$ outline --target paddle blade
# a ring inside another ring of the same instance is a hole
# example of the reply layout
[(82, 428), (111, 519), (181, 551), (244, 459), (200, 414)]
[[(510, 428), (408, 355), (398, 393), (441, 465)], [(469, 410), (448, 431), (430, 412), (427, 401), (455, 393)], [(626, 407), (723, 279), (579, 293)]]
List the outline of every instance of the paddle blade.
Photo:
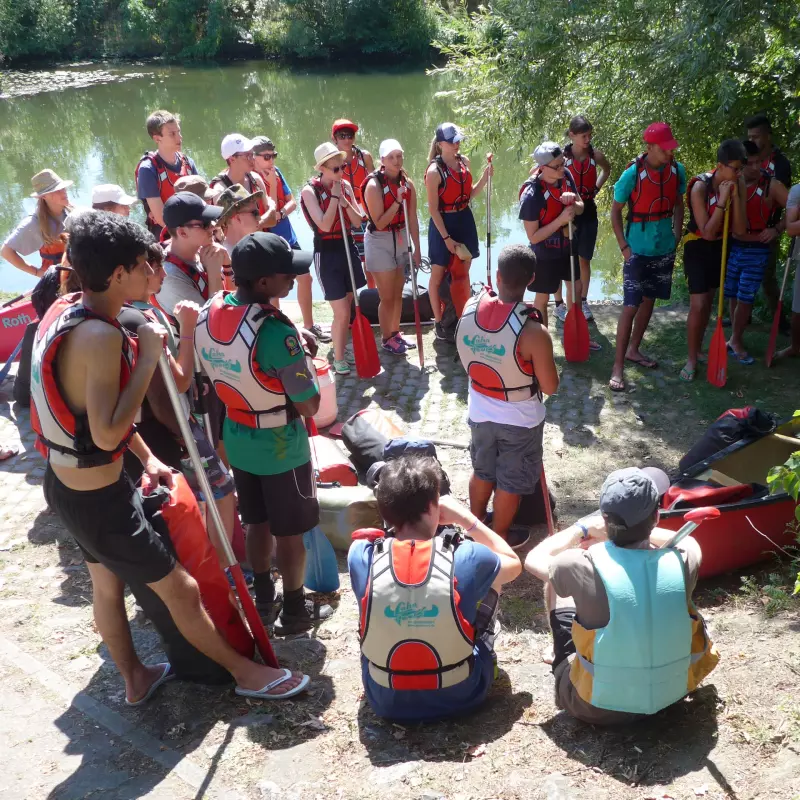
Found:
[(548, 536), (552, 536), (554, 533), (554, 524), (552, 514), (552, 510), (549, 490), (547, 484), (544, 467), (542, 462), (540, 474), (540, 485), (543, 495), (543, 500), (545, 511), (548, 530)]
[(337, 560), (333, 546), (318, 526), (303, 534), (303, 541), (307, 552), (304, 585), (313, 592), (328, 593), (338, 590), (340, 585)]
[(458, 318), (462, 315), (464, 306), (471, 296), (471, 290), (469, 282), (469, 275), (465, 262), (453, 254), (450, 262), (449, 269), (451, 277), (451, 284), (450, 288), (452, 301)]
[(772, 324), (768, 346), (765, 355), (765, 360), (767, 368), (770, 368), (775, 354), (777, 343), (777, 339), (779, 332), (780, 321), (782, 312), (782, 300), (779, 300)]
[(564, 328), (564, 348), (566, 360), (570, 362), (584, 362), (589, 359), (590, 349), (590, 338), (587, 320), (579, 303), (573, 303), (566, 317)]
[(360, 309), (356, 308), (354, 321), (352, 325), (353, 352), (354, 352), (357, 373), (360, 378), (365, 379), (376, 377), (381, 367), (374, 336), (370, 324), (361, 313)]
[(708, 355), (707, 376), (708, 382), (714, 386), (721, 388), (725, 386), (727, 378), (728, 356), (727, 345), (722, 324), (721, 316), (718, 316), (715, 331), (713, 335)]
[(241, 606), (259, 652), (265, 664), (274, 668), (279, 666), (263, 623), (248, 589), (239, 564), (235, 563), (227, 568), (233, 579)]
[(415, 325), (417, 346), (420, 368), (424, 367), (424, 353), (422, 333), (418, 299), (415, 296), (414, 304)]

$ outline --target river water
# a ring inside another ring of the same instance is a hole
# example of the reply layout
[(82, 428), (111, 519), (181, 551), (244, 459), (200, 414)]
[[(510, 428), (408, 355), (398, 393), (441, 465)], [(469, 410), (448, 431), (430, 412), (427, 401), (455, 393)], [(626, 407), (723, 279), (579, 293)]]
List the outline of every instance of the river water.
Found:
[[(46, 167), (75, 182), (69, 193), (75, 205), (88, 206), (93, 185), (114, 182), (135, 195), (133, 171), (142, 153), (152, 145), (143, 126), (149, 112), (162, 107), (181, 114), (184, 150), (194, 158), (201, 174), (209, 178), (225, 167), (218, 150), (222, 137), (229, 132), (270, 136), (280, 154), (277, 163), (296, 197), (313, 171), (313, 148), (329, 138), (332, 119), (345, 116), (360, 124), (358, 144), (377, 156), (379, 141), (396, 137), (405, 148), (406, 166), (422, 197), (420, 212), (423, 254), (427, 253), (425, 238), (428, 217), (422, 182), (432, 133), (439, 122), (450, 119), (469, 128), (469, 121), (454, 108), (443, 77), (416, 72), (376, 72), (360, 73), (288, 71), (260, 61), (213, 67), (133, 65), (126, 67), (78, 67), (49, 74), (5, 74), (2, 81), (10, 95), (17, 86), (29, 92), (43, 88), (52, 90), (0, 99), (0, 242), (36, 202), (29, 197), (31, 175)], [(510, 142), (496, 152), (492, 202), (493, 222), (493, 263), (502, 245), (526, 241), (522, 224), (517, 218), (518, 188), (528, 174), (533, 143)], [(617, 298), (619, 294), (620, 258), (602, 202), (609, 189), (601, 195), (601, 228), (589, 299)], [(32, 288), (35, 280), (0, 259), (0, 290), (19, 292)], [(473, 205), (482, 241), (481, 256), (472, 263), (473, 281), (485, 276), (485, 193)], [(471, 157), (477, 181), (486, 150), (482, 143), (470, 138), (461, 149)], [(311, 233), (299, 210), (291, 217), (302, 246), (311, 250)], [(72, 75), (77, 87), (52, 89), (69, 83)], [(321, 300), (320, 286), (314, 281), (314, 297)], [(144, 219), (140, 206), (136, 206), (133, 218)]]

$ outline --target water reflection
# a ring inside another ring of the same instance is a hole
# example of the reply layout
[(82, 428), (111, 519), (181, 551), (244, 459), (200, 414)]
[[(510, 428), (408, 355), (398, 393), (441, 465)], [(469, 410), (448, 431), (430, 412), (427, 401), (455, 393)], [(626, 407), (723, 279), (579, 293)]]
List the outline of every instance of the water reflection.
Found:
[[(313, 148), (329, 137), (331, 120), (345, 116), (360, 124), (359, 144), (376, 154), (381, 139), (398, 138), (406, 150), (406, 166), (424, 198), (422, 183), (430, 140), (437, 123), (450, 118), (469, 125), (451, 105), (451, 98), (436, 93), (448, 88), (443, 76), (429, 77), (422, 73), (388, 73), (291, 72), (258, 62), (215, 67), (134, 67), (109, 70), (117, 74), (145, 73), (143, 78), (2, 101), (4, 112), (0, 126), (0, 235), (3, 239), (26, 211), (34, 204), (28, 197), (31, 175), (45, 166), (76, 182), (71, 195), (78, 205), (89, 205), (91, 187), (98, 183), (117, 183), (132, 192), (134, 166), (151, 143), (143, 127), (147, 114), (158, 107), (176, 111), (181, 115), (185, 149), (195, 160), (201, 173), (209, 178), (225, 167), (218, 149), (223, 136), (233, 131), (271, 137), (280, 153), (279, 166), (296, 196), (313, 171)], [(517, 190), (527, 174), (530, 145), (511, 142), (496, 155), (493, 204), (494, 221), (493, 256), (503, 244), (526, 241), (517, 217)], [(595, 299), (619, 294), (619, 254), (609, 226), (607, 209), (601, 209), (601, 229), (590, 296)], [(32, 279), (0, 260), (0, 287), (10, 291), (31, 288)], [(303, 247), (311, 248), (311, 232), (298, 212), (292, 219)], [(485, 152), (480, 142), (468, 142), (466, 148), (474, 163), (474, 172), (479, 175)], [(473, 205), (482, 241), (485, 237), (485, 196)], [(472, 267), (475, 280), (486, 274), (484, 253)], [(420, 212), (427, 224), (425, 207)]]

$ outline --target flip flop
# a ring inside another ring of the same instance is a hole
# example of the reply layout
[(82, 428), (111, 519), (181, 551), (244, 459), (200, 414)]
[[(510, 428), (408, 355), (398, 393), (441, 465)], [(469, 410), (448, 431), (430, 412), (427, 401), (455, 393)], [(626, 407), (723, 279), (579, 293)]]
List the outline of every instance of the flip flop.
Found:
[(284, 675), (268, 684), (259, 690), (249, 690), (236, 686), (235, 690), (235, 694), (245, 697), (266, 700), (278, 700), (290, 698), (304, 691), (310, 682), (310, 677), (304, 674), (300, 684), (286, 692), (278, 695), (272, 694), (268, 694), (269, 691), (279, 686), (292, 678), (292, 672), (288, 669), (284, 669)]
[(741, 354), (736, 353), (732, 346), (728, 342), (727, 347), (727, 351), (730, 356), (742, 365), (748, 366), (755, 363), (755, 358), (747, 353)]
[(590, 351), (595, 351), (593, 352), (601, 351), (602, 349), (602, 345), (595, 341), (590, 339), (589, 346)]
[(679, 379), (685, 382), (691, 382), (694, 380), (696, 373), (696, 367), (692, 369), (688, 369), (685, 365), (681, 370), (679, 375)]
[(657, 360), (652, 359), (645, 357), (641, 359), (637, 359), (626, 357), (626, 361), (630, 362), (639, 366), (645, 369), (655, 369), (659, 366)]
[(149, 688), (145, 695), (139, 700), (132, 702), (126, 698), (125, 702), (128, 707), (137, 707), (143, 705), (150, 699), (160, 686), (169, 681), (174, 680), (176, 676), (171, 671), (171, 664), (168, 662), (154, 666), (162, 666), (163, 670), (161, 675)]
[(7, 446), (0, 446), (0, 462), (4, 461), (18, 454), (18, 448)]
[(613, 392), (617, 393), (621, 393), (626, 391), (626, 387), (625, 383), (624, 378), (616, 378), (612, 377), (609, 381), (608, 388)]

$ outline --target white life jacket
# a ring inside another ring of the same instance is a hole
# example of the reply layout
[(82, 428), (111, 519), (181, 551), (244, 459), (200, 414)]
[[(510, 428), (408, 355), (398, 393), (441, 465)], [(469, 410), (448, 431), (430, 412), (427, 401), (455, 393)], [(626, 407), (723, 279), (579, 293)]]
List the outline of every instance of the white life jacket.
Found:
[[(299, 336), (292, 322), (277, 309), (270, 305), (231, 305), (225, 302), (225, 297), (229, 292), (220, 291), (204, 306), (198, 318), (194, 340), (195, 349), (206, 373), (213, 384), (219, 398), (225, 404), (228, 417), (233, 421), (250, 427), (263, 429), (284, 426), (299, 416), (279, 379), (264, 372), (256, 361), (256, 343), (258, 331), (267, 318), (277, 318), (293, 329), (301, 346)], [(311, 359), (306, 357), (306, 367), (315, 381), (316, 375)]]
[(490, 397), (511, 402), (521, 402), (541, 395), (532, 362), (523, 360), (519, 351), (519, 340), (525, 324), (529, 318), (541, 320), (539, 313), (522, 302), (514, 304), (501, 302), (497, 296), (485, 290), (477, 296), (470, 299), (465, 306), (456, 331), (456, 340), (459, 358), (470, 379), (472, 387), (478, 392)]
[(399, 690), (433, 690), (458, 684), (470, 676), (475, 636), (474, 628), (463, 616), (458, 608), (459, 596), (454, 580), (454, 546), (451, 535), (425, 541), (380, 539), (375, 542), (369, 580), (360, 615), (361, 652), (368, 659), (370, 676), (378, 685)]
[(31, 424), (37, 434), (36, 449), (53, 465), (76, 468), (89, 468), (107, 464), (121, 458), (134, 431), (133, 425), (113, 451), (103, 450), (92, 441), (87, 414), (73, 414), (62, 396), (56, 369), (56, 356), (67, 335), (86, 319), (99, 319), (122, 332), (120, 390), (127, 385), (136, 359), (136, 343), (116, 319), (105, 318), (84, 307), (81, 292), (57, 299), (47, 311), (38, 328), (34, 339), (31, 364)]

